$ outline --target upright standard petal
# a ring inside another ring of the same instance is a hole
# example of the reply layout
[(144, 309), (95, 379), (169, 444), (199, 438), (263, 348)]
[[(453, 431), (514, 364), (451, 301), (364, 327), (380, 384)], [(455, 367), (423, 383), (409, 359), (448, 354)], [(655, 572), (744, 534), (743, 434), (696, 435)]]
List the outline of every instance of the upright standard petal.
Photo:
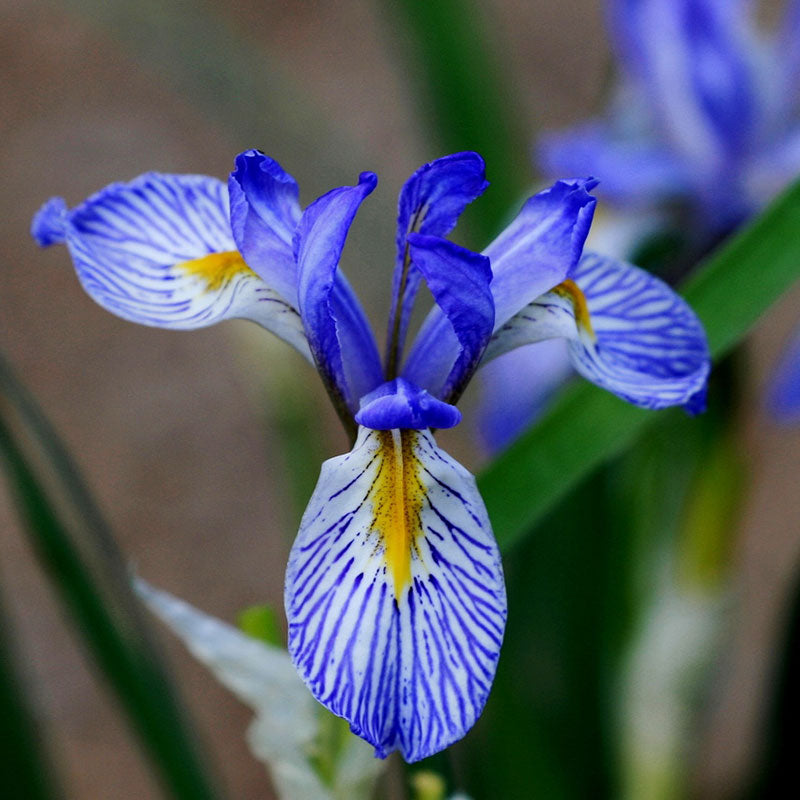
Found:
[(322, 196), (308, 207), (302, 217), (295, 236), (295, 246), (299, 280), (298, 297), (300, 310), (311, 350), (321, 375), (330, 393), (342, 399), (352, 414), (357, 410), (359, 399), (383, 382), (383, 374), (375, 341), (362, 307), (337, 267), (349, 228), (362, 201), (376, 187), (377, 179), (373, 173), (361, 173), (357, 186), (337, 188)]
[(727, 168), (731, 160), (741, 157), (751, 146), (758, 116), (758, 89), (754, 66), (748, 55), (756, 49), (748, 39), (740, 8), (732, 11), (730, 0), (612, 0), (610, 7), (611, 29), (629, 73), (639, 83), (640, 89), (665, 135), (687, 160), (700, 188)]
[(248, 266), (297, 308), (297, 272), (293, 251), (293, 236), (302, 214), (298, 198), (298, 187), (293, 177), (284, 171), (278, 162), (256, 150), (247, 150), (236, 157), (235, 168), (229, 179), (231, 225), (234, 239)]
[(563, 337), (568, 339), (570, 355), (576, 369), (585, 377), (635, 405), (651, 408), (683, 405), (692, 413), (702, 410), (710, 364), (707, 342), (701, 323), (688, 305), (666, 284), (637, 267), (596, 254), (585, 254), (571, 278), (536, 300), (498, 330), (487, 350), (485, 362), (519, 346), (548, 338)]
[(413, 260), (424, 277), (437, 305), (416, 338), (403, 373), (404, 377), (448, 402), (455, 402), (477, 367), (491, 336), (494, 324), (494, 303), (491, 289), (492, 271), (487, 257), (467, 250), (444, 239), (411, 233), (409, 240)]
[(589, 193), (597, 184), (596, 180), (589, 178), (555, 182), (552, 187), (531, 197), (514, 220), (483, 252), (490, 260), (493, 274), (492, 289), (495, 306), (495, 330), (521, 309), (569, 276), (580, 257), (594, 212), (596, 201)]
[(148, 173), (128, 183), (113, 183), (69, 212), (59, 198), (49, 201), (34, 219), (32, 233), (41, 245), (66, 242), (82, 286), (95, 301), (116, 315), (140, 324), (175, 329), (193, 329), (236, 317), (249, 318), (282, 337), (310, 358), (299, 314), (286, 299), (249, 269), (236, 248), (230, 227), (227, 190), (224, 183), (209, 177)]
[(326, 462), (290, 555), (286, 584), (286, 607), (289, 624), (289, 648), (295, 665), (318, 701), (350, 722), (353, 731), (373, 744), (380, 758), (398, 748), (407, 761), (415, 761), (435, 753), (462, 737), (480, 715), (493, 679), (505, 624), (506, 600), (499, 554), (473, 477), (436, 446), (430, 431), (377, 431), (361, 428), (353, 451)]
[(441, 158), (420, 167), (407, 181), (398, 197), (397, 258), (393, 281), (392, 302), (387, 335), (387, 362), (389, 375), (396, 373), (401, 357), (410, 315), (419, 285), (420, 275), (413, 263), (407, 242), (408, 235), (415, 232), (442, 237), (452, 230), (465, 207), (484, 192), (489, 183), (485, 179), (485, 165), (481, 156), (473, 152), (461, 152)]
[(684, 163), (653, 137), (637, 133), (632, 135), (619, 129), (619, 117), (615, 114), (611, 121), (596, 120), (559, 133), (543, 136), (537, 146), (538, 160), (544, 173), (549, 175), (580, 174), (594, 174), (599, 178), (602, 196), (621, 206), (648, 207), (656, 201), (665, 201), (685, 194), (693, 188), (686, 173)]
[[(588, 192), (597, 184), (593, 179), (569, 181), (558, 181), (550, 188), (530, 198), (515, 219), (483, 253), (489, 258), (492, 276), (490, 287), (494, 308), (494, 326), (495, 330), (520, 310), (567, 277), (578, 261), (589, 229), (596, 201)], [(459, 364), (463, 353), (459, 335), (438, 306), (429, 313), (416, 337), (402, 374), (409, 380), (445, 400), (451, 399), (445, 388), (446, 383), (455, 386), (462, 370)], [(474, 297), (479, 302), (482, 294)]]

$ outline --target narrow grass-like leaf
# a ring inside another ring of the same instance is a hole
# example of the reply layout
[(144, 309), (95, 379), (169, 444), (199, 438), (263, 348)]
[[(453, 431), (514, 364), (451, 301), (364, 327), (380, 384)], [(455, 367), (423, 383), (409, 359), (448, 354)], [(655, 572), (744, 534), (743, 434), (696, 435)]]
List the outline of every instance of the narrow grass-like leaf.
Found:
[(1, 604), (0, 607), (0, 740), (3, 744), (0, 753), (0, 792), (4, 797), (31, 800), (58, 800), (64, 793), (56, 785), (50, 763), (44, 750), (37, 723), (32, 713), (22, 684), (11, 644), (10, 626)]
[(85, 645), (115, 691), (170, 795), (179, 800), (212, 800), (216, 795), (205, 773), (202, 760), (129, 587), (129, 575), (98, 509), (94, 504), (66, 450), (33, 401), (0, 357), (0, 452), (23, 521), (36, 552), (68, 612), (74, 619)]
[[(560, 499), (590, 471), (625, 449), (647, 425), (667, 414), (683, 413), (678, 410), (655, 412), (636, 408), (586, 382), (571, 386), (553, 409), (481, 474), (478, 481), (501, 549), (508, 551)], [(759, 218), (710, 257), (683, 289), (683, 294), (706, 326), (712, 355), (716, 359), (726, 354), (743, 339), (758, 319), (800, 276), (800, 182), (781, 196)]]

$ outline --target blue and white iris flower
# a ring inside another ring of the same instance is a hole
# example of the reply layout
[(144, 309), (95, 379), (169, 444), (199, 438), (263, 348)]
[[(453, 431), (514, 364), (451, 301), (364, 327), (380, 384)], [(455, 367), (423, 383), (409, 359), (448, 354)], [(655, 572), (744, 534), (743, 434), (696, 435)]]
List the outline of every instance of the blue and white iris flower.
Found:
[[(284, 588), (290, 651), (295, 666), (315, 697), (373, 745), (379, 757), (398, 749), (409, 762), (429, 756), (462, 737), (480, 715), (492, 683), (505, 627), (506, 599), (499, 552), (472, 475), (437, 446), (432, 430), (456, 426), (462, 417), (454, 405), (479, 365), (529, 341), (563, 336), (579, 372), (630, 402), (650, 408), (702, 402), (709, 366), (705, 335), (693, 312), (666, 285), (634, 267), (582, 251), (595, 207), (592, 180), (561, 181), (529, 199), (511, 225), (480, 255), (446, 240), (463, 208), (486, 189), (483, 160), (473, 152), (458, 153), (422, 166), (400, 192), (396, 257), (385, 359), (381, 358), (365, 312), (338, 266), (346, 237), (360, 204), (376, 187), (376, 175), (362, 172), (356, 185), (333, 189), (302, 210), (295, 181), (276, 161), (255, 150), (239, 154), (228, 184), (207, 177), (152, 174), (109, 186), (70, 211), (62, 199), (51, 199), (35, 217), (32, 232), (39, 244), (66, 243), (83, 287), (101, 306), (130, 321), (185, 330), (235, 317), (251, 319), (287, 341), (316, 367), (354, 443), (350, 453), (326, 461), (291, 551)], [(436, 301), (405, 355), (411, 309), (423, 281)]]
[(769, 34), (754, 23), (755, 4), (746, 0), (607, 0), (609, 34), (622, 73), (608, 113), (576, 128), (544, 138), (538, 156), (545, 174), (581, 174), (588, 164), (603, 183), (603, 197), (623, 208), (645, 208), (675, 203), (690, 209), (690, 226), (709, 235), (725, 233), (758, 211), (800, 172), (800, 1), (787, 1), (782, 25)]
[[(602, 179), (603, 196), (619, 209), (641, 215), (651, 209), (668, 216), (678, 210), (682, 216), (673, 219), (701, 250), (748, 219), (800, 174), (800, 1), (785, 0), (782, 18), (773, 31), (764, 31), (755, 23), (755, 4), (744, 0), (607, 0), (608, 25), (622, 76), (608, 112), (585, 124), (544, 138), (538, 151), (539, 163), (546, 175), (580, 174), (588, 168)], [(769, 404), (777, 420), (797, 422), (800, 415), (800, 330), (779, 363), (769, 393)]]

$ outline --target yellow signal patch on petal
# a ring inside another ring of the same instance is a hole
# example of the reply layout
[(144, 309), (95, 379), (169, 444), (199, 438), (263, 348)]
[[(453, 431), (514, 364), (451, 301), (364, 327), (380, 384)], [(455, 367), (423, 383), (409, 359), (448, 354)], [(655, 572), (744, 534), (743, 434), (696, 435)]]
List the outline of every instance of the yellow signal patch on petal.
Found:
[(238, 274), (247, 274), (256, 277), (256, 275), (246, 264), (238, 251), (229, 251), (214, 253), (195, 259), (179, 263), (176, 267), (191, 276), (196, 276), (204, 280), (206, 284), (206, 291), (218, 291), (226, 285)]
[(570, 301), (573, 308), (576, 324), (590, 334), (593, 339), (596, 338), (591, 322), (591, 318), (586, 298), (583, 292), (575, 282), (571, 279), (567, 279), (550, 290), (554, 293)]
[(426, 495), (426, 491), (421, 476), (421, 466), (415, 454), (416, 437), (420, 434), (413, 430), (375, 431), (380, 443), (377, 457), (380, 461), (368, 497), (373, 509), (373, 517), (370, 527), (372, 532), (378, 535), (383, 545), (385, 563), (393, 578), (395, 597), (399, 600), (404, 590), (411, 582), (411, 560), (413, 552), (420, 557), (418, 538), (423, 535), (421, 512)]

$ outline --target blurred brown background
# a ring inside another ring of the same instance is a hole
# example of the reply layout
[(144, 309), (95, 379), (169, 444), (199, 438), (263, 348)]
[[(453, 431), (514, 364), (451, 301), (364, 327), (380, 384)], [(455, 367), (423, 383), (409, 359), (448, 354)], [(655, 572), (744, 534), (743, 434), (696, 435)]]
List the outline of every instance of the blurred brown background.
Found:
[[(112, 180), (125, 180), (150, 169), (226, 176), (239, 149), (256, 145), (279, 159), (299, 180), (304, 204), (337, 183), (352, 182), (359, 169), (375, 169), (383, 181), (355, 229), (346, 259), (377, 320), (387, 308), (396, 192), (416, 165), (442, 154), (431, 147), (405, 75), (399, 26), (383, 6), (363, 0), (338, 2), (210, 4), (224, 34), (259, 56), (251, 83), (264, 90), (253, 97), (257, 136), (245, 139), (223, 100), (215, 110), (193, 94), (199, 88), (151, 56), (147, 38), (126, 27), (125, 14), (151, 14), (149, 2), (113, 17), (117, 3), (0, 0), (0, 346), (36, 395), (76, 456), (128, 556), (146, 579), (229, 621), (245, 606), (267, 602), (281, 609), (283, 570), (297, 519), (271, 429), (262, 422), (270, 412), (265, 384), (302, 370), (289, 352), (261, 345), (250, 329), (236, 323), (185, 334), (146, 329), (111, 317), (81, 291), (64, 250), (39, 251), (28, 236), (31, 215), (47, 197), (60, 193), (72, 205)], [(713, 706), (695, 766), (698, 793), (711, 799), (728, 797), (752, 761), (773, 640), (788, 582), (800, 548), (800, 498), (796, 489), (800, 455), (800, 430), (776, 430), (757, 405), (762, 385), (781, 344), (796, 320), (797, 291), (764, 319), (751, 338), (752, 412), (742, 436), (751, 460), (752, 482), (740, 533), (730, 648), (718, 673)], [(74, 799), (159, 797), (159, 791), (112, 701), (83, 656), (30, 552), (0, 482), (0, 582), (13, 619), (26, 682), (32, 691), (55, 759)], [(492, 0), (480, 6), (511, 75), (520, 118), (528, 128), (562, 126), (601, 106), (609, 65), (599, 0)], [(250, 715), (164, 635), (163, 640), (208, 751), (231, 798), (267, 798), (265, 770), (248, 754), (242, 736)], [(322, 446), (329, 456), (345, 447), (317, 387), (313, 401), (330, 424)], [(191, 3), (166, 4), (164, 26), (177, 29)], [(187, 26), (186, 41), (195, 42), (205, 34)], [(249, 91), (221, 80), (217, 90)], [(290, 134), (299, 119), (305, 132), (302, 140)], [(519, 153), (520, 169), (528, 170), (527, 153)]]

